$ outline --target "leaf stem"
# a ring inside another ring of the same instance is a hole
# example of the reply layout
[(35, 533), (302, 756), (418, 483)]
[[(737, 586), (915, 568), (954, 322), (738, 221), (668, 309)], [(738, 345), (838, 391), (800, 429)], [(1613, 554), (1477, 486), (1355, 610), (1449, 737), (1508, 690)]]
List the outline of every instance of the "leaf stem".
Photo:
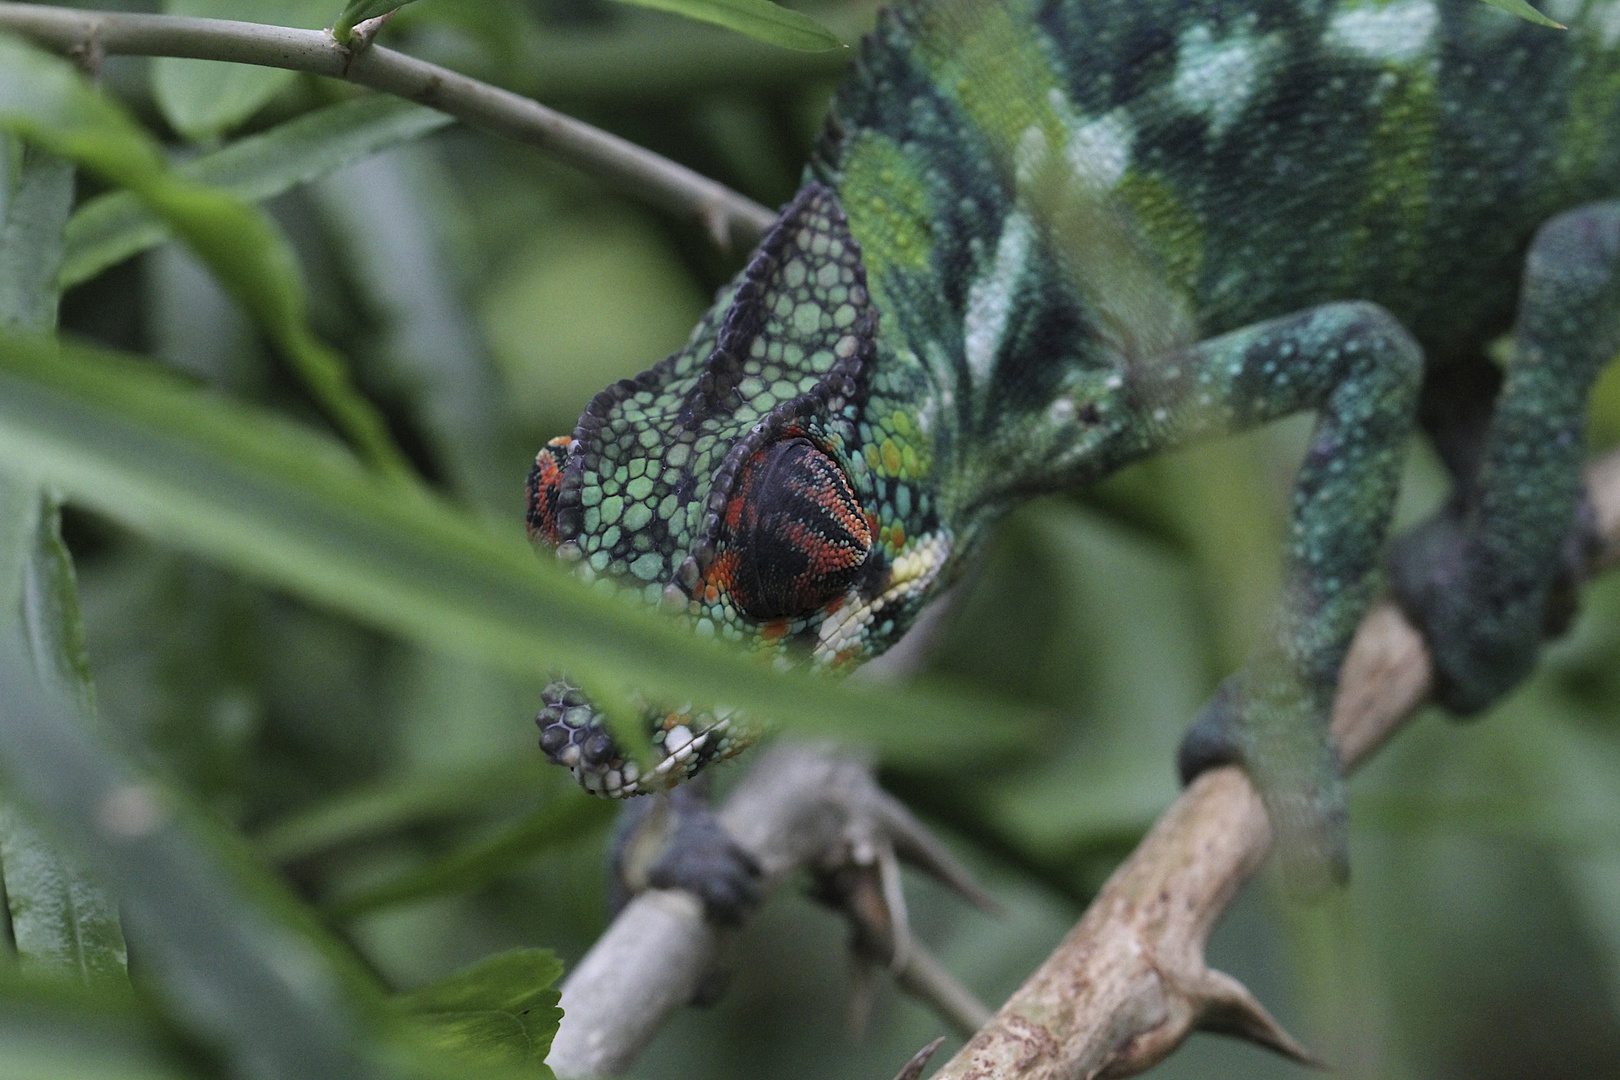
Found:
[(378, 45), (355, 53), (339, 45), (329, 32), (224, 20), (145, 14), (84, 11), (33, 4), (0, 2), (0, 27), (70, 55), (138, 55), (194, 58), (283, 68), (341, 79), (427, 105), (489, 132), (537, 147), (591, 173), (606, 177), (630, 193), (662, 209), (703, 225), (720, 247), (751, 247), (766, 231), (776, 216), (767, 208), (671, 160), (514, 93)]

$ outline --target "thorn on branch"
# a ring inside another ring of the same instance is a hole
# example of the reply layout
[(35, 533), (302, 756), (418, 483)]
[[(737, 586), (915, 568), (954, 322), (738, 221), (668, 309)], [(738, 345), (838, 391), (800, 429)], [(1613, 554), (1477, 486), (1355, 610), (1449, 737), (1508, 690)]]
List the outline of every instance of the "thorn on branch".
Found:
[(917, 1080), (921, 1075), (922, 1070), (944, 1041), (944, 1037), (940, 1036), (917, 1053), (897, 1075), (895, 1080)]
[(1232, 1036), (1249, 1041), (1299, 1063), (1318, 1069), (1329, 1069), (1328, 1065), (1289, 1034), (1240, 981), (1220, 971), (1205, 968), (1199, 986), (1190, 991), (1202, 999), (1196, 1027), (1201, 1030)]

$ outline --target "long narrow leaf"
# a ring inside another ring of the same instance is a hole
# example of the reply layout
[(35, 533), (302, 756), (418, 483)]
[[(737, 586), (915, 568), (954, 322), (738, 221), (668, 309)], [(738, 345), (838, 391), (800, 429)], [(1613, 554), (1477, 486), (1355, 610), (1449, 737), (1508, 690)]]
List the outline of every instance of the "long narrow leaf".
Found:
[[(453, 122), (448, 115), (407, 101), (381, 96), (365, 96), (320, 109), (177, 166), (174, 171), (183, 178), (225, 190), (244, 201), (259, 202), (336, 171), (390, 147), (422, 137)], [(80, 284), (113, 265), (171, 237), (170, 227), (129, 191), (106, 193), (88, 201), (74, 213), (67, 225), (67, 249), (59, 278), (63, 289)]]
[(314, 336), (307, 325), (302, 281), (289, 244), (265, 215), (224, 192), (195, 183), (172, 172), (156, 142), (110, 100), (96, 93), (70, 64), (13, 38), (0, 36), (0, 130), (10, 130), (133, 192), (199, 255), (232, 294), (257, 319), (298, 370), (314, 395), (375, 465), (394, 476), (409, 476), (409, 470), (377, 411), (353, 387), (341, 357)]
[[(72, 560), (59, 534), (59, 508), (38, 486), (0, 475), (0, 635), (30, 654), (46, 692), (85, 717), (93, 711), (93, 690), (78, 607)], [(44, 971), (84, 983), (123, 978), (127, 956), (116, 907), (100, 886), (8, 805), (0, 804), (0, 865), (13, 945), (24, 970)], [(56, 279), (63, 252), (63, 231), (73, 197), (74, 177), (70, 163), (29, 148), (5, 197), (0, 230), (0, 324), (43, 331), (55, 327), (59, 298)]]
[(0, 339), (0, 461), (58, 484), (71, 497), (133, 527), (415, 640), (540, 680), (554, 664), (577, 675), (586, 685), (637, 686), (671, 699), (723, 702), (765, 718), (798, 720), (809, 730), (860, 737), (901, 760), (939, 762), (973, 760), (1021, 744), (1030, 730), (1030, 714), (958, 695), (852, 687), (799, 672), (780, 674), (675, 629), (638, 606), (605, 601), (559, 569), (536, 558), (517, 533), (501, 535), (425, 493), (386, 483), (360, 469), (338, 446), (274, 416), (210, 396), (136, 360), (18, 339)]
[(567, 798), (487, 838), (413, 870), (393, 880), (342, 897), (328, 906), (328, 913), (337, 918), (349, 918), (383, 908), (428, 898), (472, 892), (532, 863), (541, 854), (575, 842), (594, 827), (605, 827), (612, 816), (611, 806), (603, 801)]
[(1508, 12), (1533, 23), (1557, 29), (1566, 29), (1564, 25), (1557, 22), (1542, 13), (1525, 0), (1482, 0), (1486, 3)]
[(843, 43), (829, 29), (807, 16), (767, 0), (620, 0), (620, 2), (671, 12), (736, 31), (766, 42), (801, 51), (824, 51), (843, 47)]

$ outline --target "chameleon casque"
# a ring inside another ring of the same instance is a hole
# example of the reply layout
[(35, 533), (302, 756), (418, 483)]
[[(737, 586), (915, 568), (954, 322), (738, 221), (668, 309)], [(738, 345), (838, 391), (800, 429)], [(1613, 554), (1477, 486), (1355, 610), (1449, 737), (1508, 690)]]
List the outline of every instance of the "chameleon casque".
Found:
[[(1396, 548), (1393, 584), (1432, 646), (1442, 702), (1460, 714), (1486, 707), (1530, 671), (1545, 631), (1568, 613), (1567, 564), (1590, 535), (1579, 478), (1585, 396), (1620, 341), (1620, 202), (1620, 132), (1620, 1), (1572, 0), (1540, 5), (1569, 30), (1538, 26), (1475, 0), (919, 0), (885, 11), (838, 95), (799, 194), (677, 354), (594, 397), (573, 432), (542, 449), (530, 480), (529, 528), (585, 579), (660, 606), (700, 635), (724, 637), (782, 663), (848, 669), (886, 650), (981, 548), (994, 522), (1028, 496), (1083, 487), (1153, 452), (1311, 409), (1318, 417), (1294, 491), (1284, 590), (1267, 644), (1215, 694), (1182, 744), (1183, 777), (1228, 760), (1248, 768), (1296, 865), (1341, 873), (1345, 859), (1344, 791), (1325, 727), (1342, 659), (1378, 587), (1399, 474), (1412, 432), (1425, 431), (1457, 482), (1449, 506)], [(584, 694), (561, 681), (546, 690), (540, 746), (596, 793), (619, 796), (661, 789), (738, 750), (752, 735), (740, 716), (647, 705), (660, 764), (644, 772), (622, 755)]]

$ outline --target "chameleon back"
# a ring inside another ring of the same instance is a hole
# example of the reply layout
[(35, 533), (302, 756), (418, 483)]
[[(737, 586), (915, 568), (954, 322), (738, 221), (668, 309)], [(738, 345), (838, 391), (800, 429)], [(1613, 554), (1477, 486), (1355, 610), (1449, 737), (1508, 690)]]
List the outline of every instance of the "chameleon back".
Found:
[[(858, 241), (886, 333), (933, 394), (919, 409), (939, 412), (930, 449), (937, 471), (961, 476), (961, 494), (946, 494), (947, 516), (965, 513), (993, 492), (1011, 495), (1084, 483), (1118, 464), (1034, 438), (1053, 402), (1086, 395), (1086, 375), (1143, 363), (1189, 341), (1331, 300), (1371, 300), (1389, 309), (1418, 337), (1432, 366), (1478, 361), (1484, 345), (1509, 328), (1523, 255), (1536, 226), (1559, 211), (1620, 192), (1620, 3), (1541, 4), (1571, 29), (1554, 32), (1471, 0), (1008, 0), (905, 3), (885, 14), (835, 103), (829, 131), (809, 172), (837, 190)], [(1032, 452), (999, 445), (1010, 435)]]

